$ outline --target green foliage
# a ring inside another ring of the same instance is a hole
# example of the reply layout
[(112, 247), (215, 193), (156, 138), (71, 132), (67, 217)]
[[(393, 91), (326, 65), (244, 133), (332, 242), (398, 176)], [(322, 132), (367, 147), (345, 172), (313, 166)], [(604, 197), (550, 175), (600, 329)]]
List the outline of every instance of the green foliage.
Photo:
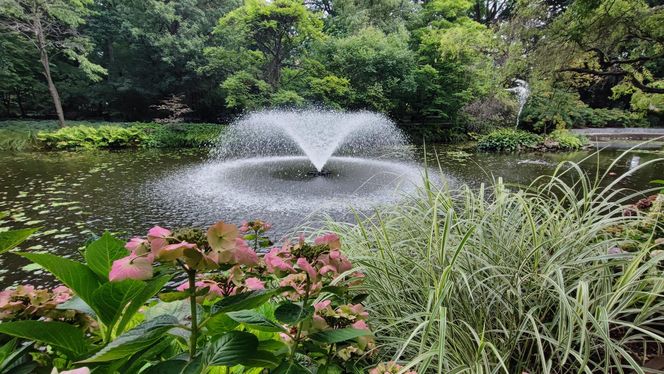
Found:
[(140, 146), (147, 141), (147, 137), (145, 133), (136, 128), (129, 128), (114, 126), (89, 127), (85, 126), (74, 126), (60, 129), (54, 132), (47, 133), (41, 132), (37, 134), (37, 138), (46, 149), (62, 150), (83, 149), (110, 149), (135, 148)]
[(573, 134), (569, 131), (565, 129), (559, 129), (552, 132), (545, 137), (545, 141), (551, 141), (557, 143), (557, 147), (564, 150), (575, 150), (579, 149), (588, 144), (588, 141), (585, 137)]
[(533, 148), (541, 139), (538, 135), (521, 130), (516, 130), (505, 128), (503, 129), (495, 130), (488, 134), (481, 137), (478, 142), (477, 146), (479, 150), (486, 151), (491, 151), (514, 152), (525, 150), (529, 148)]
[(66, 129), (58, 130), (56, 124), (50, 121), (5, 121), (0, 123), (0, 150), (21, 151), (35, 149), (71, 150), (78, 149), (111, 149), (140, 147), (145, 148), (196, 148), (208, 146), (216, 142), (223, 130), (224, 126), (216, 124), (182, 123), (165, 124), (157, 123), (114, 123), (73, 121), (69, 122), (72, 126)]
[[(367, 276), (368, 307), (375, 312), (381, 328), (378, 343), (386, 347), (385, 358), (405, 362), (407, 367), (418, 372), (541, 373), (558, 367), (565, 372), (599, 372), (640, 371), (646, 357), (642, 347), (658, 347), (664, 338), (659, 320), (664, 308), (664, 300), (659, 296), (664, 290), (660, 275), (662, 254), (649, 255), (656, 246), (652, 234), (641, 241), (606, 235), (617, 225), (643, 224), (649, 218), (622, 215), (625, 205), (649, 192), (625, 190), (617, 186), (632, 173), (591, 178), (577, 164), (566, 162), (559, 165), (554, 176), (544, 176), (521, 188), (506, 185), (499, 178), (493, 186), (474, 189), (467, 186), (437, 188), (432, 182), (406, 202), (379, 212), (356, 225), (330, 223), (331, 227), (344, 238), (353, 258), (364, 266)], [(636, 244), (637, 249), (630, 254), (611, 249), (629, 243)], [(615, 161), (617, 166), (630, 156), (624, 155)]]

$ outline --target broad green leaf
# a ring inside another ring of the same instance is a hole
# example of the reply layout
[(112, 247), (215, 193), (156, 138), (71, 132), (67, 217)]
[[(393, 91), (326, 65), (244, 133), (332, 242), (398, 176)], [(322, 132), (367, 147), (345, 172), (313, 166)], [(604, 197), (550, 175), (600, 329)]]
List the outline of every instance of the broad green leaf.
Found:
[(251, 327), (252, 328), (260, 331), (275, 332), (282, 332), (286, 330), (283, 327), (276, 323), (271, 321), (261, 314), (255, 311), (251, 310), (241, 310), (243, 311), (228, 312), (227, 315), (232, 319), (237, 322), (239, 322)]
[(93, 356), (80, 362), (82, 363), (106, 362), (127, 357), (153, 344), (162, 338), (165, 333), (172, 328), (178, 325), (178, 321), (175, 317), (167, 315), (163, 315), (144, 323), (122, 334), (103, 348)]
[(38, 228), (31, 228), (27, 229), (13, 230), (2, 232), (0, 232), (0, 254), (8, 251), (14, 248), (24, 242), (28, 237), (40, 229)]
[(317, 373), (318, 374), (343, 374), (344, 370), (339, 366), (333, 363), (328, 363), (318, 368)]
[(184, 372), (183, 370), (187, 365), (189, 361), (183, 360), (178, 360), (173, 359), (164, 361), (150, 367), (142, 373), (149, 374), (179, 374)]
[(281, 362), (282, 358), (278, 357), (272, 353), (268, 351), (258, 350), (249, 358), (242, 361), (242, 365), (246, 367), (276, 368)]
[(213, 336), (222, 334), (232, 330), (239, 325), (239, 323), (230, 318), (227, 314), (223, 313), (218, 313), (218, 314), (211, 316), (205, 325), (208, 331), (208, 334)]
[(287, 302), (282, 304), (277, 307), (274, 313), (277, 320), (283, 323), (290, 324), (294, 324), (304, 319), (313, 314), (313, 312), (310, 308), (306, 310), (299, 305), (291, 302)]
[(114, 261), (127, 256), (129, 253), (124, 247), (124, 242), (114, 237), (106, 231), (101, 237), (88, 245), (85, 252), (85, 259), (89, 268), (103, 279), (108, 281), (108, 277), (113, 261)]
[(72, 325), (63, 322), (23, 321), (17, 321), (13, 322), (5, 322), (0, 324), (0, 332), (8, 335), (40, 342), (61, 348), (78, 356), (83, 354), (88, 351), (88, 345), (86, 341), (82, 330)]
[(214, 313), (220, 312), (224, 313), (229, 312), (256, 308), (268, 301), (273, 296), (292, 289), (292, 287), (281, 287), (273, 290), (262, 290), (246, 292), (226, 297), (214, 305), (213, 310)]
[(93, 293), (93, 305), (91, 305), (96, 312), (101, 321), (108, 327), (114, 326), (120, 317), (122, 312), (130, 301), (134, 299), (143, 291), (146, 286), (144, 282), (136, 280), (127, 279), (119, 282), (109, 282), (104, 284)]
[(59, 280), (71, 289), (89, 305), (93, 306), (93, 293), (100, 286), (100, 282), (94, 272), (89, 268), (81, 263), (50, 254), (46, 253), (28, 253), (22, 252), (18, 254), (33, 262), (38, 264), (50, 272)]
[(289, 346), (283, 342), (278, 340), (265, 340), (259, 342), (258, 351), (267, 351), (271, 352), (275, 355), (278, 356), (286, 354), (290, 352)]
[(284, 361), (278, 367), (271, 371), (271, 374), (311, 374), (311, 372), (296, 362)]
[(241, 364), (255, 355), (259, 343), (257, 337), (250, 333), (241, 331), (231, 331), (221, 336), (209, 345), (205, 352), (205, 360), (206, 366), (233, 366)]
[(139, 373), (141, 368), (148, 362), (152, 361), (159, 357), (159, 355), (171, 347), (174, 337), (167, 335), (151, 346), (133, 355), (123, 367), (118, 368), (117, 372), (122, 373)]
[(311, 339), (319, 342), (331, 344), (351, 340), (363, 336), (371, 335), (370, 330), (366, 330), (350, 328), (341, 328), (343, 329), (328, 330), (315, 333), (309, 336)]
[(117, 332), (123, 332), (125, 328), (139, 309), (149, 300), (156, 295), (172, 277), (169, 275), (165, 275), (145, 282), (146, 286), (138, 296), (134, 298), (124, 312), (123, 316), (117, 327)]

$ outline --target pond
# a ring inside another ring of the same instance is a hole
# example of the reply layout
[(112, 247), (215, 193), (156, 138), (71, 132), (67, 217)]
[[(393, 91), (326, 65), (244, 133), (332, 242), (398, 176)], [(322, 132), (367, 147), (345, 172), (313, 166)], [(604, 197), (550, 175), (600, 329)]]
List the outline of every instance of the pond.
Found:
[[(244, 219), (260, 218), (274, 223), (273, 237), (282, 236), (303, 225), (322, 220), (324, 216), (311, 206), (305, 209), (262, 209), (261, 201), (246, 207), (226, 203), (224, 198), (216, 199), (210, 194), (199, 194), (204, 187), (191, 182), (191, 170), (201, 171), (208, 163), (208, 150), (143, 151), (0, 154), (0, 210), (11, 213), (0, 224), (1, 229), (32, 227), (42, 227), (41, 231), (21, 247), (30, 251), (46, 251), (67, 256), (77, 256), (85, 243), (107, 229), (123, 237), (144, 234), (153, 224), (167, 227), (190, 226), (204, 227), (218, 220), (240, 223)], [(587, 151), (568, 153), (534, 154), (495, 154), (467, 153), (451, 146), (431, 147), (428, 154), (430, 166), (437, 155), (446, 179), (454, 183), (468, 183), (474, 186), (501, 176), (508, 182), (524, 184), (543, 174), (551, 173), (558, 162), (565, 160), (579, 161), (592, 153)], [(12, 254), (0, 255), (0, 286), (4, 287), (20, 282), (44, 283), (50, 280), (41, 270)], [(662, 164), (646, 168), (626, 178), (620, 187), (635, 189), (650, 187), (649, 181), (663, 178)], [(662, 156), (660, 151), (634, 151), (616, 164), (615, 173), (620, 174), (637, 165)], [(583, 168), (592, 173), (598, 168), (603, 172), (622, 151), (608, 150), (583, 162)], [(349, 207), (339, 200), (337, 209), (325, 209), (334, 219), (353, 220)], [(350, 180), (363, 185), (367, 176), (359, 171)], [(237, 189), (250, 193), (258, 186), (241, 186)], [(377, 179), (374, 183), (388, 183)], [(268, 194), (271, 186), (264, 186)], [(423, 154), (419, 149), (414, 154)]]

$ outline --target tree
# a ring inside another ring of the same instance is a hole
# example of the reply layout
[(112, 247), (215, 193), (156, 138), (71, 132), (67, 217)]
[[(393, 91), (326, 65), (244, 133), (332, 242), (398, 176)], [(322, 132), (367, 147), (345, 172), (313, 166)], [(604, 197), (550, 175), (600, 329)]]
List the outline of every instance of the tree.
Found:
[(220, 20), (215, 32), (219, 34), (234, 34), (233, 38), (236, 43), (227, 47), (241, 51), (246, 49), (260, 52), (263, 63), (263, 79), (276, 91), (280, 85), (282, 69), (289, 59), (293, 57), (297, 51), (304, 50), (312, 41), (322, 37), (322, 21), (318, 16), (306, 8), (301, 2), (293, 0), (276, 0), (269, 2), (262, 0), (249, 0), (241, 7), (229, 13)]
[(89, 12), (87, 7), (93, 0), (1, 0), (0, 5), (0, 27), (12, 32), (16, 33), (32, 43), (37, 50), (49, 91), (52, 98), (60, 127), (66, 126), (59, 92), (54, 83), (51, 72), (50, 51), (66, 55), (70, 59), (76, 61), (81, 69), (93, 80), (99, 80), (106, 71), (100, 66), (92, 63), (87, 59), (86, 55), (90, 47), (88, 40), (78, 34), (78, 27), (84, 23), (84, 18)]

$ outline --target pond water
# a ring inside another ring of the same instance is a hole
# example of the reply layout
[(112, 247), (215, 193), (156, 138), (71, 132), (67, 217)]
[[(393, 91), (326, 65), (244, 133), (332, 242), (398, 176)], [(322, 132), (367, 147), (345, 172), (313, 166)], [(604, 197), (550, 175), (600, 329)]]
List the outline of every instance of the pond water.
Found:
[[(262, 209), (260, 203), (238, 208), (237, 204), (225, 204), (224, 198), (216, 199), (209, 194), (199, 194), (205, 186), (191, 184), (187, 170), (203, 170), (208, 160), (208, 150), (179, 150), (175, 151), (145, 150), (146, 151), (0, 154), (0, 211), (8, 211), (10, 215), (0, 222), (0, 229), (31, 227), (42, 227), (41, 231), (21, 247), (26, 250), (51, 252), (75, 258), (86, 242), (107, 229), (123, 237), (142, 235), (153, 225), (168, 227), (191, 226), (204, 227), (220, 219), (240, 224), (243, 219), (261, 218), (274, 223), (273, 239), (282, 236), (305, 224), (323, 219), (312, 204), (306, 209)], [(445, 178), (453, 183), (468, 183), (474, 185), (500, 177), (509, 182), (525, 184), (542, 174), (551, 173), (558, 162), (565, 160), (581, 160), (592, 152), (544, 154), (495, 154), (467, 153), (456, 148), (441, 146), (429, 151), (428, 161), (439, 159)], [(0, 255), (0, 288), (20, 282), (47, 283), (51, 279), (39, 269), (13, 254)], [(648, 181), (664, 178), (664, 167), (660, 163), (630, 175), (620, 186), (633, 189), (652, 187)], [(616, 165), (615, 172), (620, 174), (637, 165), (662, 156), (662, 151), (634, 151)], [(593, 174), (596, 169), (604, 170), (622, 151), (608, 150), (584, 162), (584, 168)], [(349, 209), (340, 199), (335, 209), (324, 208), (334, 219), (353, 220)], [(367, 174), (357, 170), (356, 175), (348, 180), (363, 186)], [(247, 186), (246, 192), (257, 186)], [(382, 183), (380, 178), (373, 183)], [(263, 188), (269, 192), (269, 186)]]

